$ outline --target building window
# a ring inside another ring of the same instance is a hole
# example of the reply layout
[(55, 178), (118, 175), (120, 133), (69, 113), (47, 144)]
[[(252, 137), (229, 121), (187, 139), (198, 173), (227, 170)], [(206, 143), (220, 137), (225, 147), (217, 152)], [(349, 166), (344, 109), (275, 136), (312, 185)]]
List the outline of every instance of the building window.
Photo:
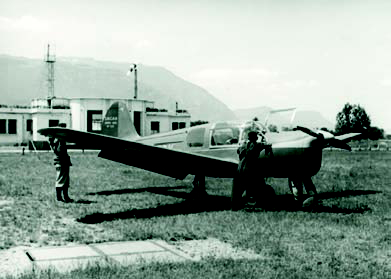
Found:
[(158, 121), (152, 121), (151, 124), (151, 132), (152, 134), (159, 133), (160, 131), (160, 122)]
[(101, 132), (102, 128), (102, 114), (103, 114), (102, 110), (88, 110), (87, 113), (87, 131), (89, 132), (93, 132), (97, 133)]
[(59, 126), (59, 120), (55, 120), (51, 119), (49, 121), (49, 127), (55, 127)]
[(8, 122), (8, 134), (17, 134), (17, 120), (15, 119), (9, 119)]
[[(15, 119), (7, 119), (9, 120), (4, 119), (0, 119), (0, 134), (17, 134), (17, 120)], [(7, 121), (8, 123), (8, 130), (7, 127)]]
[(102, 116), (100, 113), (100, 115), (98, 114), (94, 114), (92, 117), (92, 130), (95, 131), (101, 131), (102, 127)]
[(6, 132), (6, 120), (4, 119), (0, 119), (0, 134), (5, 134)]
[(187, 128), (186, 127), (186, 123), (184, 122), (180, 122), (179, 125), (179, 129)]
[(178, 122), (173, 122), (172, 125), (172, 130), (177, 130), (179, 126), (178, 127)]
[(27, 119), (26, 122), (26, 131), (28, 132), (32, 132), (32, 130), (33, 120), (31, 119)]

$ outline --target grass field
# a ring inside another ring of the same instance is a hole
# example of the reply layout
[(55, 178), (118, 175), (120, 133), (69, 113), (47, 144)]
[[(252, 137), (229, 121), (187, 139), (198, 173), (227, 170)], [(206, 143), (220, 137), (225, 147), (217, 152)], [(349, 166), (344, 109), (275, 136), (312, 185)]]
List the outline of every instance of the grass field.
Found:
[[(183, 182), (98, 158), (95, 153), (70, 153), (72, 160), (70, 195), (76, 200), (73, 204), (56, 203), (54, 189), (55, 172), (52, 162), (52, 154), (0, 154), (0, 200), (11, 201), (10, 208), (0, 208), (0, 250), (22, 245), (27, 246), (60, 245), (71, 243), (90, 243), (110, 241), (160, 239), (173, 243), (179, 240), (205, 239), (211, 236), (241, 249), (252, 249), (257, 253), (264, 256), (264, 260), (236, 260), (206, 259), (196, 263), (158, 264), (124, 267), (93, 267), (67, 274), (54, 274), (50, 272), (40, 274), (39, 278), (127, 278), (131, 276), (145, 278), (323, 278), (391, 278), (391, 152), (358, 152), (324, 151), (323, 165), (321, 170), (313, 179), (321, 198), (320, 204), (313, 209), (299, 210), (293, 206), (286, 179), (267, 179), (277, 193), (275, 207), (267, 210), (259, 209), (250, 209), (234, 212), (230, 210), (231, 179), (206, 179), (209, 197), (202, 201), (188, 199), (191, 188), (191, 176)], [(34, 278), (38, 275), (28, 274), (23, 278)]]

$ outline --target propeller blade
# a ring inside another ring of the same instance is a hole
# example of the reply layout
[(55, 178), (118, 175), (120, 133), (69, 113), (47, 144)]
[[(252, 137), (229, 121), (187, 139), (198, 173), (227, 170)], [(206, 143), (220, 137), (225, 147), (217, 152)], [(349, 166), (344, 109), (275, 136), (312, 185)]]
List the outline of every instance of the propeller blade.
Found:
[[(317, 133), (314, 131), (308, 128), (300, 126), (298, 126), (293, 130), (298, 130), (303, 132), (320, 140), (324, 140), (322, 146), (324, 143), (324, 147), (330, 146), (333, 147), (346, 150), (351, 151), (351, 147), (342, 140), (338, 139), (334, 137), (325, 139), (324, 135), (321, 133)], [(332, 136), (331, 133), (330, 136)]]
[(317, 133), (314, 131), (308, 128), (300, 126), (298, 126), (292, 130), (298, 130), (303, 132), (309, 135), (319, 139), (323, 139), (324, 138), (322, 134), (318, 133)]

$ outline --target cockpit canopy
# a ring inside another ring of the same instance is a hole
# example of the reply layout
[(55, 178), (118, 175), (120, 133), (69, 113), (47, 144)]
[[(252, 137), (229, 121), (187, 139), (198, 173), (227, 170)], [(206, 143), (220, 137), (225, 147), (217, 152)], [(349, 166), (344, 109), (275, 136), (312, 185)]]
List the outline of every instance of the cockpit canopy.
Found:
[(266, 128), (263, 124), (258, 121), (248, 121), (246, 122), (222, 122), (216, 123), (214, 127), (211, 129), (211, 133), (210, 146), (214, 146), (229, 145), (237, 144), (247, 140), (248, 138), (248, 134), (251, 130), (257, 132), (260, 137), (263, 137), (266, 132)]

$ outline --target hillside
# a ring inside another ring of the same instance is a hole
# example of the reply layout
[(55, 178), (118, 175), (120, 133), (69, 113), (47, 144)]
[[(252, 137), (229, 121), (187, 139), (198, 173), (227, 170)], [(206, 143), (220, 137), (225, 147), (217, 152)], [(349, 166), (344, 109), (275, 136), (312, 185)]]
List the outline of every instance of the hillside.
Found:
[[(192, 114), (192, 120), (206, 120), (211, 121), (221, 119), (235, 119), (233, 112), (224, 104), (208, 93), (205, 89), (184, 80), (165, 69), (161, 67), (138, 65), (138, 98), (155, 101), (155, 107), (164, 108), (175, 110), (175, 103), (178, 102), (180, 109), (186, 109)], [(58, 58), (55, 67), (55, 95), (59, 97), (95, 97), (118, 98), (133, 98), (133, 75), (127, 77), (126, 73), (129, 67), (129, 63), (119, 63), (98, 61), (91, 59), (69, 58)], [(46, 96), (47, 92), (46, 80), (47, 68), (42, 60), (0, 55), (0, 104), (25, 105), (29, 104), (31, 99)]]
[[(177, 76), (163, 67), (142, 65), (138, 66), (138, 98), (154, 101), (157, 108), (175, 109), (175, 103), (178, 102), (180, 109), (186, 109), (192, 114), (192, 120), (205, 120), (209, 121), (239, 119), (252, 119), (257, 116), (262, 122), (272, 108), (268, 107), (260, 107), (238, 110), (234, 112), (204, 89)], [(102, 61), (86, 58), (58, 58), (55, 67), (55, 95), (59, 97), (95, 97), (118, 98), (132, 98), (134, 94), (133, 88), (134, 84), (133, 75), (127, 76), (126, 73), (130, 67), (129, 63), (119, 63)], [(47, 97), (47, 69), (45, 64), (42, 60), (0, 55), (0, 104), (19, 105), (28, 105), (33, 98)], [(309, 127), (325, 127), (333, 130), (333, 125), (318, 112), (314, 111), (297, 111), (293, 124)], [(280, 115), (274, 115), (272, 121), (278, 123), (285, 123), (290, 120)]]

